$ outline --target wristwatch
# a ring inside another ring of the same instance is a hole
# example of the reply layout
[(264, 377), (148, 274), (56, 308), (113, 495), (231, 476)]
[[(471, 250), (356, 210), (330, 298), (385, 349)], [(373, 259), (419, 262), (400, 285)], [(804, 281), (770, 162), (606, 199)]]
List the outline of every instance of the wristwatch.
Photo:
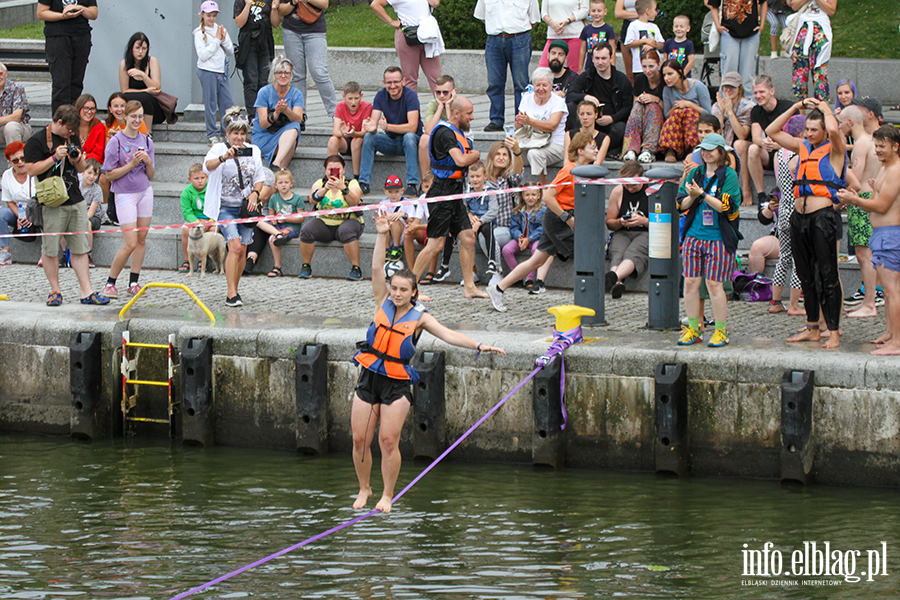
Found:
[(568, 221), (572, 216), (569, 211), (564, 210), (563, 212), (558, 215), (560, 220), (565, 223), (569, 222)]

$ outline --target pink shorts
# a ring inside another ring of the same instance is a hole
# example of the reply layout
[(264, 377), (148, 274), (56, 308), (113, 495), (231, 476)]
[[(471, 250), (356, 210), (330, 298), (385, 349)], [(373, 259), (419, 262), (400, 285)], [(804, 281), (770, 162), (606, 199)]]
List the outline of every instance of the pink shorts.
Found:
[(688, 236), (684, 241), (682, 247), (683, 271), (684, 277), (703, 277), (708, 280), (722, 282), (729, 280), (733, 276), (736, 264), (734, 255), (727, 252), (724, 246), (724, 242), (720, 240), (714, 241), (702, 240)]
[(147, 189), (141, 192), (133, 193), (115, 193), (115, 202), (117, 219), (120, 224), (136, 223), (138, 218), (151, 218), (153, 207), (153, 192), (152, 187), (148, 187)]

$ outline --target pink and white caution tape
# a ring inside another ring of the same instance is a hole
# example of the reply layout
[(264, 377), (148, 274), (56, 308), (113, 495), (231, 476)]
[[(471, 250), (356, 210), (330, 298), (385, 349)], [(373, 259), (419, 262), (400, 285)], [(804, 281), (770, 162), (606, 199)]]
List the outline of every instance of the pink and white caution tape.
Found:
[[(426, 198), (409, 199), (386, 203), (352, 206), (341, 208), (299, 212), (286, 215), (272, 215), (248, 218), (163, 225), (154, 225), (146, 227), (103, 229), (95, 231), (20, 233), (4, 235), (12, 238), (76, 235), (92, 233), (95, 235), (126, 232), (174, 230), (196, 226), (201, 223), (205, 225), (217, 224), (222, 225), (255, 223), (263, 221), (276, 222), (286, 217), (315, 217), (361, 212), (422, 204), (430, 204), (455, 200), (531, 190), (538, 190), (571, 185), (566, 183), (554, 184), (550, 184), (512, 188), (495, 189)], [(646, 191), (650, 194), (655, 193), (667, 182), (678, 183), (678, 180), (651, 179), (641, 177), (635, 178), (591, 179), (578, 180), (577, 183), (588, 183), (606, 185), (642, 185), (646, 183), (652, 184)]]

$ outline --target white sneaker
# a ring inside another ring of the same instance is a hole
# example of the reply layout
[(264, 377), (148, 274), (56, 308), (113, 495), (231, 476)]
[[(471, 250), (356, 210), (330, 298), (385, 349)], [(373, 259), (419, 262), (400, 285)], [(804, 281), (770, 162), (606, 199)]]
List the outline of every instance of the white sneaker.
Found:
[(629, 150), (623, 155), (622, 160), (627, 162), (628, 161), (632, 161), (636, 160), (637, 155), (635, 151), (631, 150)]
[(487, 292), (494, 308), (496, 310), (499, 312), (506, 312), (506, 308), (503, 303), (503, 292), (500, 291), (496, 285), (491, 285), (487, 287)]
[(3, 248), (0, 248), (0, 265), (10, 265), (12, 261), (11, 260), (11, 255), (9, 251)]
[(777, 59), (779, 58), (779, 54), (776, 52), (771, 52), (770, 57), (770, 59)]
[(654, 156), (648, 151), (644, 151), (639, 155), (637, 160), (641, 163), (646, 164), (654, 162)]

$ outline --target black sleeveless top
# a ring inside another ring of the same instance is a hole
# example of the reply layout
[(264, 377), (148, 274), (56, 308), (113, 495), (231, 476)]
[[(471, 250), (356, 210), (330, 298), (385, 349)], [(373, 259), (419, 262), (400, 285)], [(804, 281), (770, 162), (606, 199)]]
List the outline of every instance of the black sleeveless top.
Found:
[[(634, 193), (630, 192), (624, 185), (622, 189), (623, 194), (619, 212), (619, 218), (623, 217), (627, 214), (638, 211), (644, 216), (648, 216), (648, 198), (646, 194), (647, 185), (643, 185), (639, 191)], [(622, 228), (628, 231), (648, 231), (647, 226), (640, 226), (636, 227), (628, 227)]]

